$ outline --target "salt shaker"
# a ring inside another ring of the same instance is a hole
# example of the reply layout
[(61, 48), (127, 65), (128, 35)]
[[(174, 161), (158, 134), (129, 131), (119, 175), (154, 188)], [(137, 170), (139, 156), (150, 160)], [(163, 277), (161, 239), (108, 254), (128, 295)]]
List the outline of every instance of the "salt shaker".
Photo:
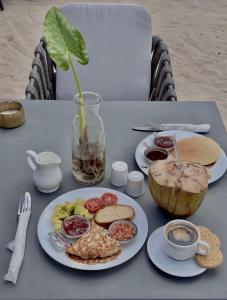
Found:
[(128, 195), (132, 196), (133, 197), (139, 197), (143, 195), (144, 191), (144, 176), (141, 172), (135, 171), (133, 171), (128, 174), (126, 191)]
[(125, 186), (127, 183), (128, 170), (128, 166), (125, 162), (121, 161), (117, 161), (112, 164), (111, 173), (111, 183), (116, 186), (118, 187)]

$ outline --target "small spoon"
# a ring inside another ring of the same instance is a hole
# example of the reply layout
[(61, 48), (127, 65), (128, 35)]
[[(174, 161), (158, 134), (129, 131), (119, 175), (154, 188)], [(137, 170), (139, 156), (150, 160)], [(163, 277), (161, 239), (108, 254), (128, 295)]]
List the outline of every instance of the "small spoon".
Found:
[(144, 165), (140, 165), (140, 167), (146, 169), (150, 167)]
[(145, 142), (143, 142), (143, 144), (146, 148), (150, 148), (150, 146)]

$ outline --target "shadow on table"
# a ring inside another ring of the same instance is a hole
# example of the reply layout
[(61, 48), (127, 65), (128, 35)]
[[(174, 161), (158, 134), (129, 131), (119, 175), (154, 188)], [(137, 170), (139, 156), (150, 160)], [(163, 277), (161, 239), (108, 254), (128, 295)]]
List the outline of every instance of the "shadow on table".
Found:
[(187, 278), (173, 276), (166, 273), (162, 271), (158, 268), (150, 261), (148, 257), (147, 258), (147, 264), (149, 264), (151, 268), (153, 268), (158, 274), (159, 275), (164, 278), (167, 279), (173, 283), (177, 284), (186, 283), (192, 283), (199, 280), (200, 279), (206, 277), (206, 280), (215, 278), (216, 274), (218, 270), (208, 270), (201, 274), (197, 276), (191, 277), (185, 277)]
[[(40, 251), (41, 251), (43, 255), (43, 259), (47, 261), (45, 262), (50, 265), (55, 269), (59, 271), (60, 270), (69, 276), (80, 276), (80, 278), (91, 279), (96, 279), (96, 281), (99, 277), (100, 279), (107, 276), (111, 276), (118, 273), (118, 272), (122, 271), (122, 268), (126, 268), (130, 266), (130, 264), (134, 263), (134, 261), (140, 253), (142, 250), (137, 253), (133, 258), (126, 262), (118, 266), (116, 266), (112, 268), (100, 271), (101, 270), (92, 271), (72, 269), (58, 263), (48, 256), (40, 246)], [(165, 279), (167, 279), (173, 283), (191, 283), (196, 281), (201, 278), (206, 277), (206, 279), (211, 279), (215, 277), (218, 270), (208, 270), (201, 274), (200, 275), (188, 278), (177, 277), (170, 275), (167, 274), (156, 267), (150, 260), (146, 252), (142, 254), (146, 256), (146, 262), (149, 267), (150, 265), (150, 268), (154, 269), (158, 276), (162, 277)], [(95, 271), (95, 275), (94, 277), (94, 273)]]

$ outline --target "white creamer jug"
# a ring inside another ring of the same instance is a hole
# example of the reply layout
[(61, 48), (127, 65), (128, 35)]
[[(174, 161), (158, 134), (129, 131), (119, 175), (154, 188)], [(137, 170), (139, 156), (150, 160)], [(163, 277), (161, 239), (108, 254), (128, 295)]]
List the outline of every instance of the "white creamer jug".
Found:
[(27, 160), (29, 165), (33, 171), (33, 177), (35, 184), (40, 192), (49, 193), (56, 191), (59, 187), (61, 183), (62, 179), (62, 173), (58, 165), (61, 163), (61, 159), (59, 156), (52, 152), (42, 152), (38, 154), (31, 150), (28, 150), (27, 153), (28, 155)]

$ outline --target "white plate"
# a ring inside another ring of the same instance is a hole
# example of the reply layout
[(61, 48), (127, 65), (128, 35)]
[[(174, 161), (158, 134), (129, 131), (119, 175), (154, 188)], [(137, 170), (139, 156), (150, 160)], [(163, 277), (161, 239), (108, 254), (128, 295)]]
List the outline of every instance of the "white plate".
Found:
[(174, 276), (181, 277), (192, 277), (201, 274), (207, 270), (198, 266), (193, 258), (186, 260), (182, 261), (178, 261), (171, 258), (166, 254), (164, 250), (163, 239), (163, 235), (164, 225), (154, 231), (149, 238), (147, 244), (147, 249), (148, 255), (153, 264), (161, 270), (166, 273)]
[[(74, 190), (60, 196), (51, 202), (45, 209), (41, 215), (39, 220), (37, 229), (38, 237), (40, 243), (45, 252), (51, 257), (58, 262), (64, 265), (75, 269), (90, 270), (99, 270), (111, 268), (115, 266), (119, 265), (127, 261), (133, 257), (141, 249), (145, 242), (147, 237), (148, 231), (148, 224), (146, 216), (142, 208), (138, 203), (128, 196), (120, 192), (114, 190), (103, 188), (96, 187), (98, 188), (86, 188)], [(135, 240), (128, 244), (122, 246), (122, 251), (120, 255), (114, 260), (106, 263), (102, 263), (94, 265), (88, 265), (76, 262), (71, 259), (62, 251), (56, 251), (53, 246), (52, 246), (48, 237), (48, 232), (53, 231), (53, 226), (51, 221), (51, 217), (53, 212), (54, 206), (57, 204), (62, 204), (66, 201), (75, 201), (77, 197), (80, 197), (86, 199), (93, 197), (99, 197), (106, 192), (115, 193), (119, 199), (118, 203), (132, 206), (135, 210), (135, 217), (133, 221), (137, 226), (138, 232)]]
[[(185, 138), (189, 138), (195, 136), (200, 136), (202, 135), (192, 132), (176, 130), (172, 130), (170, 131), (164, 131), (157, 134), (157, 133), (148, 136), (141, 141), (138, 145), (135, 152), (135, 158), (138, 165), (141, 170), (147, 175), (148, 175), (148, 169), (149, 163), (145, 160), (144, 156), (144, 152), (146, 148), (145, 144), (152, 147), (154, 144), (153, 142), (154, 136), (161, 136), (176, 135), (176, 140), (178, 141)], [(227, 168), (227, 158), (225, 153), (221, 147), (221, 154), (219, 160), (210, 168), (212, 175), (212, 176), (209, 180), (209, 184), (217, 180), (223, 176)]]

